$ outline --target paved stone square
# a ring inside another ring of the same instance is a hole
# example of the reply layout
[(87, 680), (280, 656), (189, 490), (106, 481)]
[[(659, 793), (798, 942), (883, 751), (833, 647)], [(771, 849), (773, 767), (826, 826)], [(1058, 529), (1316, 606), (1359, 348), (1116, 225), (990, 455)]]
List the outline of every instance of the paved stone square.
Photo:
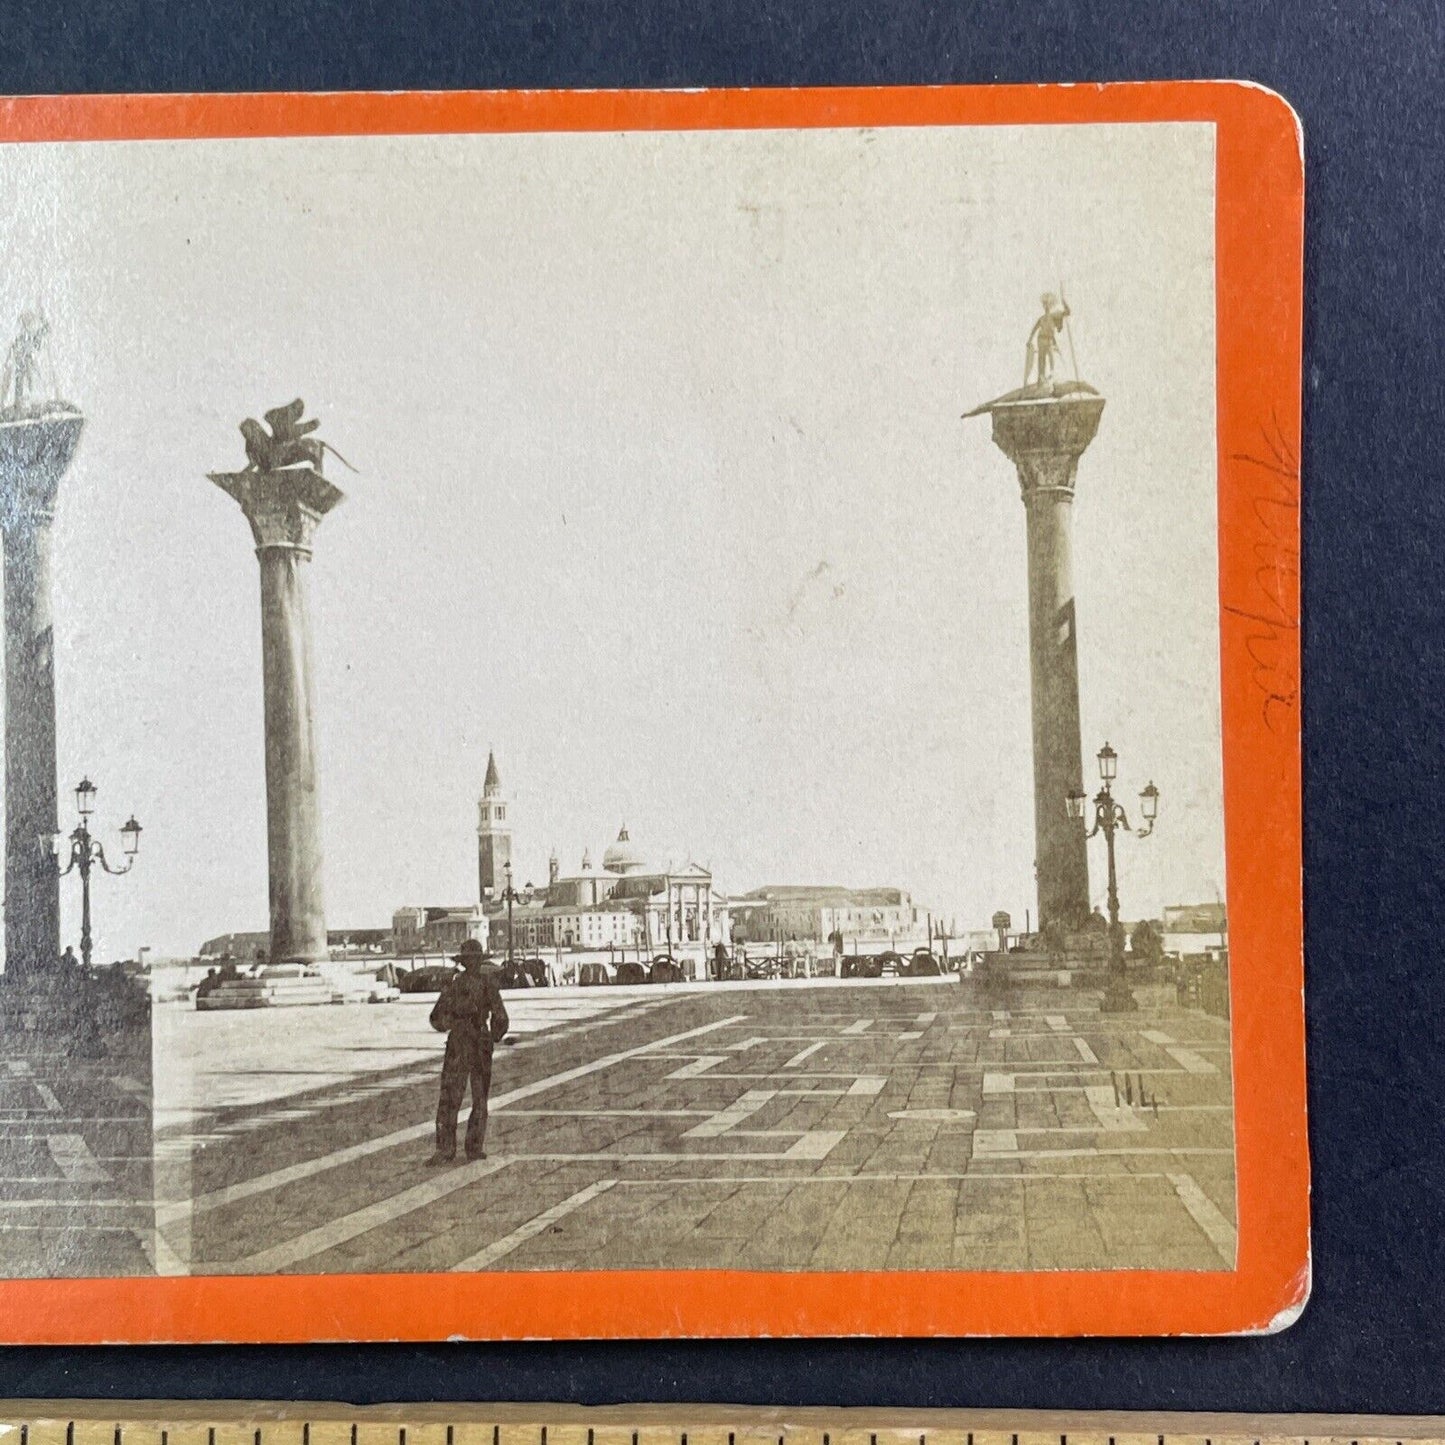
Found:
[[(1235, 1255), (1235, 1211), (1228, 1023), (1174, 1003), (1172, 989), (1141, 989), (1138, 1014), (1101, 1017), (1095, 994), (1056, 988), (992, 999), (953, 978), (551, 991), (507, 995), (518, 1031), (496, 1054), (487, 1160), (427, 1170), (441, 1049), (419, 1004), (260, 1011), (212, 1025), (216, 1014), (176, 1017), (172, 1050), (203, 1107), (174, 1110), (158, 1053), (157, 1261), (162, 1271), (206, 1273), (598, 1268), (889, 1269), (1230, 1268)], [(273, 1030), (294, 1040), (297, 1056), (283, 1058), (264, 1042)], [(270, 1078), (260, 1061), (269, 1056), (286, 1083)]]
[(155, 1244), (152, 1174), (153, 1147), (149, 1081), (143, 1069), (112, 1061), (69, 1058), (70, 1039), (45, 1038), (21, 1041), (11, 1036), (9, 1057), (0, 1063), (0, 1275), (12, 1278), (150, 1274)]

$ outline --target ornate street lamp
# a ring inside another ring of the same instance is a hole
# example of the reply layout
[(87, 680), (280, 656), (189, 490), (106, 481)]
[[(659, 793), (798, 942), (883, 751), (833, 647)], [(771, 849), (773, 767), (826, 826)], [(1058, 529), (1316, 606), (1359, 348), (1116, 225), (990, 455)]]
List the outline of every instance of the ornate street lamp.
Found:
[(506, 885), (502, 895), (507, 905), (507, 958), (509, 969), (513, 962), (514, 944), (513, 906), (519, 897), (513, 885), (513, 868), (509, 859), (504, 866)]
[(1140, 807), (1141, 815), (1148, 825), (1139, 835), (1146, 836), (1152, 832), (1158, 809), (1159, 791), (1151, 780), (1140, 794)]
[[(1114, 840), (1117, 831), (1133, 832), (1124, 809), (1113, 796), (1111, 786), (1117, 776), (1117, 752), (1106, 742), (1097, 755), (1102, 786), (1093, 799), (1094, 823), (1086, 836), (1091, 839), (1101, 831), (1105, 834), (1108, 868), (1109, 947), (1109, 979), (1100, 1006), (1102, 1012), (1129, 1012), (1138, 1009), (1138, 1004), (1127, 984), (1119, 907)], [(1159, 791), (1151, 780), (1140, 793), (1140, 814), (1146, 825), (1136, 832), (1139, 837), (1147, 837), (1153, 830), (1158, 811)], [(1080, 789), (1067, 794), (1066, 804), (1069, 817), (1082, 822), (1085, 817), (1087, 797)]]
[(82, 888), (82, 924), (80, 945), (83, 964), (88, 967), (91, 963), (92, 949), (90, 878), (92, 868), (97, 862), (105, 872), (119, 876), (131, 870), (138, 852), (142, 827), (133, 815), (119, 829), (126, 861), (122, 867), (112, 867), (106, 858), (102, 843), (89, 832), (88, 819), (94, 812), (97, 789), (87, 776), (75, 789), (76, 801), (80, 822), (70, 835), (71, 850), (68, 864), (60, 873), (61, 878), (78, 869)]

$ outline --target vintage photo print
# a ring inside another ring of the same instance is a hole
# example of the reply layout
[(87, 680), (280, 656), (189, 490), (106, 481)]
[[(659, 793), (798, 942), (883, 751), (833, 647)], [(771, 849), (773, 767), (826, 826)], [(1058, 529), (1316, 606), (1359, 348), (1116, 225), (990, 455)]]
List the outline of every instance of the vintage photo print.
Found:
[[(18, 141), (0, 146), (5, 745), (0, 1274), (16, 1280), (327, 1276), (898, 1275), (1229, 1277), (1242, 1267), (1234, 839), (1227, 831), (1221, 548), (1219, 127), (1208, 118), (1049, 124), (656, 126)], [(1296, 702), (1254, 679), (1250, 723), (1297, 736)]]

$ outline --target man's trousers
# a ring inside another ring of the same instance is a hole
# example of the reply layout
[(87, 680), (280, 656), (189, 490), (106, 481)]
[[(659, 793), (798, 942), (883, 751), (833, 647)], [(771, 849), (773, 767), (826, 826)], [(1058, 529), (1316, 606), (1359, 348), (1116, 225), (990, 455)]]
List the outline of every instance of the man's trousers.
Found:
[(448, 1037), (442, 1069), (439, 1104), (436, 1119), (436, 1151), (449, 1158), (455, 1155), (459, 1111), (470, 1080), (472, 1103), (465, 1135), (465, 1151), (469, 1158), (479, 1157), (483, 1151), (488, 1117), (488, 1098), (490, 1089), (493, 1052), (491, 1042), (460, 1038), (454, 1033)]

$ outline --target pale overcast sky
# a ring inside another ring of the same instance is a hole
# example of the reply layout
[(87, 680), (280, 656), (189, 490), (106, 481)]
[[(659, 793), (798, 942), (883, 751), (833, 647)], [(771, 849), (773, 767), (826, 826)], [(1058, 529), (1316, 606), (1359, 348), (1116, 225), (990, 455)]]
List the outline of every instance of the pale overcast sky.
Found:
[[(36, 304), (49, 314), (58, 385), (88, 416), (54, 526), (62, 825), (82, 772), (96, 780), (105, 837), (134, 809), (146, 829), (135, 873), (95, 884), (98, 956), (193, 951), (207, 935), (265, 926), (267, 911), (257, 562), (242, 513), (204, 474), (245, 464), (237, 421), (300, 394), (360, 475), (328, 465), (348, 499), (321, 526), (311, 573), (328, 922), (382, 926), (399, 904), (474, 900), (476, 804), (490, 744), (513, 802), (519, 879), (543, 879), (552, 845), (569, 871), (627, 825), (656, 858), (697, 858), (729, 893), (776, 881), (898, 885), (964, 927), (1034, 907), (1024, 516), (1012, 467), (964, 410), (1017, 384), (1041, 291), (1066, 285), (1080, 372), (1109, 398), (1098, 437), (1080, 464), (1074, 538), (1085, 755), (1111, 740), (1129, 799), (1151, 776), (1163, 793), (1156, 835), (1119, 849), (1126, 916), (1222, 889), (1214, 421), (1213, 130), (1205, 125), (342, 139), (0, 148), (0, 328)], [(76, 934), (77, 888), (65, 881), (66, 938)], [(1103, 856), (1094, 851), (1091, 889), (1103, 898)]]

